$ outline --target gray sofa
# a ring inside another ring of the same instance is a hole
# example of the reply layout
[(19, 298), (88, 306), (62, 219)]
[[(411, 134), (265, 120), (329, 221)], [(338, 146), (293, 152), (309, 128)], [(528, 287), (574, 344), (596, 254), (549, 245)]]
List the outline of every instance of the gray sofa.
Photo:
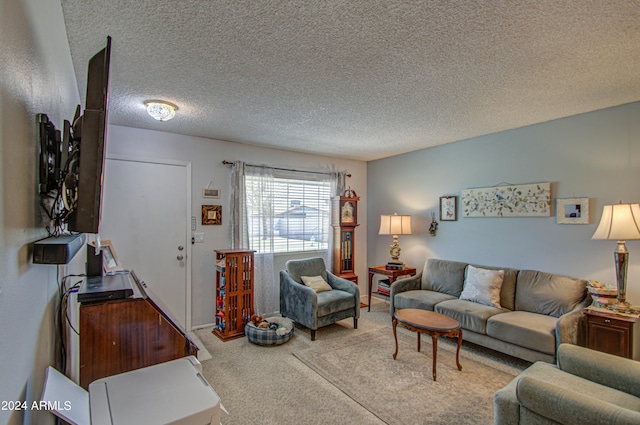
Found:
[[(558, 345), (562, 343), (583, 344), (584, 332), (584, 308), (591, 304), (591, 298), (587, 291), (587, 280), (536, 271), (473, 265), (457, 261), (428, 259), (421, 274), (394, 282), (390, 291), (390, 311), (392, 315), (397, 309), (414, 308), (430, 310), (455, 318), (461, 324), (464, 340), (532, 362), (539, 361), (554, 363)], [(468, 278), (467, 270), (472, 270), (474, 276), (481, 272), (503, 275), (501, 285), (494, 289), (495, 305), (460, 298)]]
[(563, 344), (558, 348), (557, 365), (540, 362), (536, 362), (516, 377), (506, 386), (494, 394), (494, 425), (549, 425), (553, 424), (576, 425), (590, 424), (627, 425), (640, 424), (640, 362), (570, 344)]

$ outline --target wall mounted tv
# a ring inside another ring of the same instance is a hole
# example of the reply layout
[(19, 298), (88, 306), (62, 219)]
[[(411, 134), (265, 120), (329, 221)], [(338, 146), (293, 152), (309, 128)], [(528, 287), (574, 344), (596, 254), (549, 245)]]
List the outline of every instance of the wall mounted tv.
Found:
[(102, 189), (106, 144), (108, 105), (109, 76), (111, 49), (111, 37), (107, 37), (107, 46), (91, 58), (88, 65), (87, 87), (85, 107), (84, 112), (78, 105), (72, 126), (72, 133), (70, 151), (67, 172), (64, 176), (61, 189), (64, 206), (67, 211), (66, 220), (69, 231), (85, 233), (98, 233), (101, 213)]

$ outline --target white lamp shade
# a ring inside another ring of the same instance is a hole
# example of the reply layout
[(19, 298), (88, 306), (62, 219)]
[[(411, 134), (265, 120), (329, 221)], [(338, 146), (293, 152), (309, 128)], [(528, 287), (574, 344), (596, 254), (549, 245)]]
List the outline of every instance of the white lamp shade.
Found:
[(399, 215), (396, 214), (392, 215), (381, 215), (380, 224), (379, 235), (404, 235), (412, 233), (411, 228), (411, 216), (407, 215)]
[(602, 239), (626, 241), (627, 240), (636, 240), (640, 239), (640, 205), (637, 203), (633, 204), (629, 203), (622, 203), (613, 205), (604, 205), (600, 222), (596, 231), (591, 239)]

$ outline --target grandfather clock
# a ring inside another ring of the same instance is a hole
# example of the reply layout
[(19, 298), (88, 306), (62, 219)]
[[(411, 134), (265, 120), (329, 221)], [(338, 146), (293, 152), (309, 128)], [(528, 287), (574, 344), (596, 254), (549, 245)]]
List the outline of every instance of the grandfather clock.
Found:
[(332, 213), (332, 226), (334, 229), (333, 273), (340, 277), (351, 281), (357, 284), (358, 278), (355, 272), (355, 228), (359, 225), (357, 222), (357, 203), (360, 198), (357, 196), (356, 192), (348, 188), (342, 196), (336, 196), (333, 198)]

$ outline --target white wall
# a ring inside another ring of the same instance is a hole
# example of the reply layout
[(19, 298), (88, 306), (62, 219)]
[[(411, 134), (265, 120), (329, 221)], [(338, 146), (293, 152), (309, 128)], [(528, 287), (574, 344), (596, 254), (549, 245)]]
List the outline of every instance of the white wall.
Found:
[[(33, 400), (39, 400), (42, 389), (46, 367), (54, 362), (54, 320), (57, 303), (56, 266), (32, 265), (32, 242), (47, 236), (40, 216), (38, 191), (36, 113), (46, 113), (58, 128), (62, 128), (63, 120), (72, 118), (79, 98), (61, 10), (60, 2), (55, 0), (16, 0), (2, 2), (0, 17), (0, 357), (0, 401), (26, 401), (29, 407)], [(49, 412), (0, 410), (0, 424), (24, 424), (53, 423), (53, 417)], [(82, 268), (83, 260), (79, 254), (71, 266), (61, 268), (61, 274)]]
[[(214, 249), (230, 249), (229, 224), (230, 167), (222, 164), (222, 160), (242, 160), (249, 163), (264, 164), (277, 167), (296, 168), (307, 170), (346, 170), (353, 175), (347, 182), (361, 197), (359, 208), (360, 225), (356, 230), (356, 266), (361, 292), (365, 294), (366, 268), (366, 163), (362, 162), (292, 152), (195, 137), (110, 125), (108, 131), (108, 153), (150, 158), (189, 161), (192, 165), (192, 215), (196, 217), (197, 232), (205, 232), (205, 242), (192, 245), (192, 323), (194, 327), (214, 323), (215, 319), (213, 303), (215, 296)], [(202, 226), (200, 217), (201, 205), (222, 205), (222, 225)], [(202, 188), (207, 188), (211, 181), (211, 187), (221, 189), (221, 199), (202, 199)], [(283, 268), (288, 256), (276, 254), (274, 284), (278, 285), (278, 271)], [(119, 259), (126, 267), (126, 259)]]
[[(615, 241), (591, 240), (601, 214), (603, 205), (620, 202), (640, 202), (640, 102), (621, 106), (440, 146), (368, 163), (368, 260), (369, 264), (386, 262), (391, 236), (378, 236), (376, 226), (380, 214), (394, 212), (415, 215), (414, 235), (400, 236), (402, 257), (407, 264), (421, 269), (428, 257), (466, 261), (489, 265), (535, 269), (598, 280), (615, 285), (613, 253), (616, 247)], [(429, 237), (428, 230), (432, 211), (438, 216), (439, 197), (445, 195), (460, 195), (462, 189), (492, 186), (503, 182), (520, 183), (551, 182), (553, 205), (556, 198), (590, 197), (590, 225), (558, 225), (555, 217), (543, 218), (462, 218), (459, 212), (459, 221), (440, 222), (436, 237)], [(640, 304), (640, 241), (627, 241), (630, 257), (627, 298), (631, 303)]]

